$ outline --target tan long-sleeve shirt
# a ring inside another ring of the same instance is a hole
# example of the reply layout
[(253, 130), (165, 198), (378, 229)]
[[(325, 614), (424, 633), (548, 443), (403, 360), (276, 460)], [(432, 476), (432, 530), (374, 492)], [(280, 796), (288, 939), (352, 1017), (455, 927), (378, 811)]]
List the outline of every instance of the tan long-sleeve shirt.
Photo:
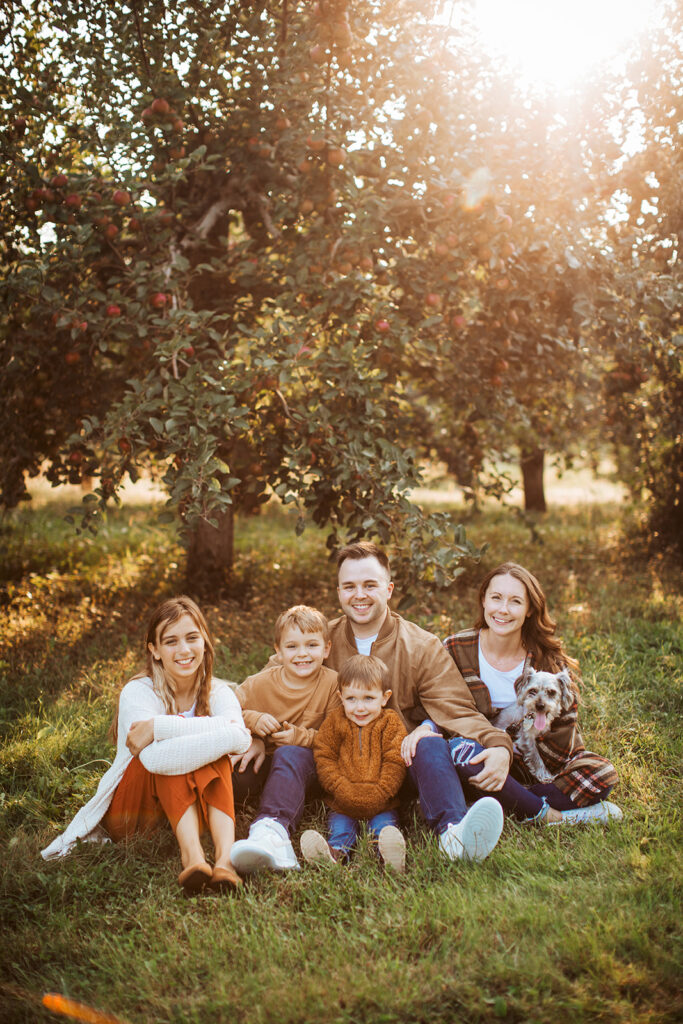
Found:
[[(292, 685), (287, 680), (281, 665), (273, 664), (246, 679), (235, 691), (242, 709), (245, 724), (253, 733), (260, 718), (265, 714), (273, 715), (281, 723), (286, 722), (295, 727), (295, 738), (289, 742), (293, 745), (312, 747), (318, 729), (327, 715), (341, 704), (337, 683), (337, 672), (324, 666), (312, 679)], [(279, 743), (270, 737), (265, 737), (266, 749), (269, 754)]]

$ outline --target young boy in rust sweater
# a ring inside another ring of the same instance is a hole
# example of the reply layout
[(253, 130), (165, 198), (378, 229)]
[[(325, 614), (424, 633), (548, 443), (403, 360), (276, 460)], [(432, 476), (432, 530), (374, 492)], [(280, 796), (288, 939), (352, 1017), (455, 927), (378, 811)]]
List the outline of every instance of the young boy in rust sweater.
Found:
[(402, 873), (405, 863), (405, 842), (398, 828), (398, 793), (407, 771), (401, 753), (401, 746), (407, 731), (397, 712), (385, 706), (391, 696), (388, 668), (378, 657), (359, 655), (351, 656), (340, 669), (338, 683), (342, 705), (331, 713), (318, 731), (314, 743), (315, 765), (329, 811), (328, 822), (329, 840), (314, 830), (306, 830), (301, 837), (301, 853), (308, 862), (334, 862), (346, 858), (356, 842), (360, 821), (365, 822), (368, 832), (377, 841), (380, 858), (386, 866)]
[[(236, 690), (245, 723), (252, 733), (252, 744), (247, 753), (234, 761), (233, 786), (236, 802), (260, 796), (258, 812), (250, 828), (249, 837), (234, 844), (231, 856), (233, 865), (242, 875), (263, 869), (284, 870), (299, 867), (289, 836), (301, 817), (305, 795), (316, 780), (312, 748), (317, 731), (324, 720), (340, 703), (336, 672), (322, 664), (330, 649), (327, 619), (316, 609), (297, 604), (283, 612), (276, 622), (274, 636), (278, 662), (247, 678)], [(298, 802), (288, 798), (293, 791), (301, 795)]]

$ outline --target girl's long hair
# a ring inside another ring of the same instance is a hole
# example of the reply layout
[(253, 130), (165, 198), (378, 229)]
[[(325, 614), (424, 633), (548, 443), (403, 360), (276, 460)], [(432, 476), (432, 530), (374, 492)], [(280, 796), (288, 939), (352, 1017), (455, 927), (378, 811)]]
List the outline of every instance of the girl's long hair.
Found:
[(565, 665), (569, 668), (578, 693), (578, 683), (580, 679), (578, 662), (567, 654), (561, 641), (555, 634), (557, 624), (548, 613), (545, 595), (539, 582), (533, 574), (519, 564), (512, 562), (505, 562), (488, 572), (480, 584), (479, 593), (479, 611), (475, 626), (478, 630), (487, 628), (483, 608), (485, 595), (491, 581), (496, 577), (502, 575), (510, 575), (522, 583), (526, 591), (529, 604), (529, 613), (522, 627), (522, 644), (532, 657), (534, 666), (539, 671), (559, 672)]
[[(214, 644), (206, 621), (201, 611), (194, 601), (185, 594), (165, 601), (154, 610), (149, 620), (145, 638), (145, 672), (141, 672), (131, 678), (140, 678), (146, 675), (152, 680), (154, 691), (163, 703), (167, 714), (178, 714), (174, 689), (159, 661), (154, 658), (149, 645), (157, 645), (166, 629), (186, 614), (190, 616), (204, 639), (204, 657), (196, 677), (196, 716), (210, 716), (209, 702), (214, 662)], [(111, 730), (112, 736), (116, 742), (118, 729), (118, 708)]]

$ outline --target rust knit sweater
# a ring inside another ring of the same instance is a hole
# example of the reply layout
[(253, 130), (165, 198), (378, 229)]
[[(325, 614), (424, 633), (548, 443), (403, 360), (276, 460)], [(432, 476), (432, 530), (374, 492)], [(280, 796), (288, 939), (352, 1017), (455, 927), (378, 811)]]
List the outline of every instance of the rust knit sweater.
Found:
[(393, 710), (385, 708), (376, 720), (361, 728), (346, 718), (343, 708), (339, 707), (327, 716), (314, 741), (314, 754), (318, 778), (325, 792), (325, 801), (331, 809), (358, 819), (368, 819), (398, 804), (397, 795), (406, 773), (400, 750), (406, 731), (400, 716)]

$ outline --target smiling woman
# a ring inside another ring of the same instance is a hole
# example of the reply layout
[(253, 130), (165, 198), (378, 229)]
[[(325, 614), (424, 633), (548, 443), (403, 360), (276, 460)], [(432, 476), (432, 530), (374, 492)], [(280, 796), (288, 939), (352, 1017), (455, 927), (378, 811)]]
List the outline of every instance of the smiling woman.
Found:
[(474, 17), (484, 45), (492, 54), (499, 55), (520, 72), (522, 78), (533, 88), (549, 86), (560, 89), (570, 86), (602, 63), (614, 57), (636, 36), (646, 30), (657, 9), (657, 0), (575, 0), (571, 3), (549, 0), (474, 0)]

